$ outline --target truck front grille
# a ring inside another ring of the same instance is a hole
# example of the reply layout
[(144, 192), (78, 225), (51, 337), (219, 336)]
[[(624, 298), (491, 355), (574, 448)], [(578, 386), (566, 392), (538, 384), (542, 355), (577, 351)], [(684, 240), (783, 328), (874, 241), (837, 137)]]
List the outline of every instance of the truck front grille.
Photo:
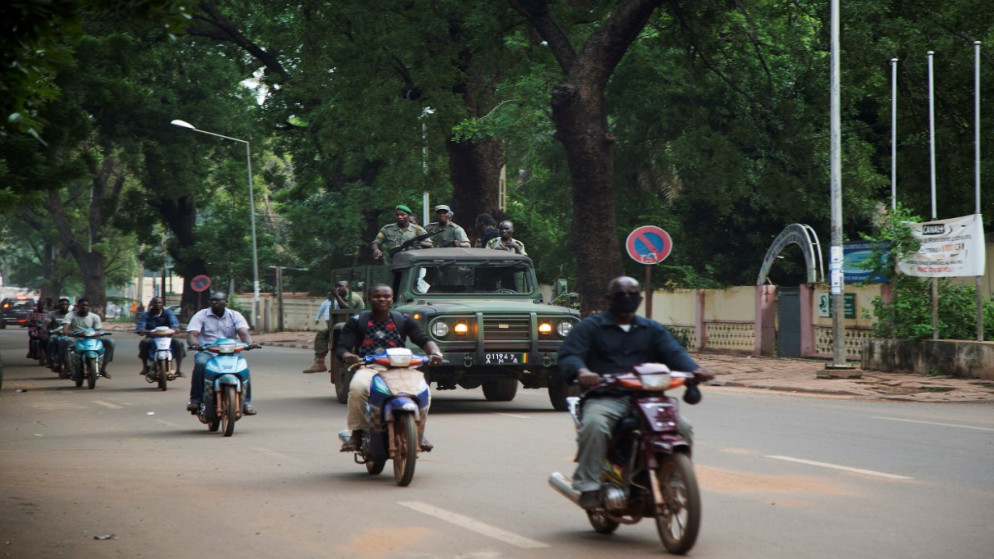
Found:
[(530, 316), (512, 315), (502, 315), (489, 316), (485, 315), (483, 318), (484, 332), (484, 342), (495, 342), (518, 341), (530, 341), (532, 337), (532, 328)]

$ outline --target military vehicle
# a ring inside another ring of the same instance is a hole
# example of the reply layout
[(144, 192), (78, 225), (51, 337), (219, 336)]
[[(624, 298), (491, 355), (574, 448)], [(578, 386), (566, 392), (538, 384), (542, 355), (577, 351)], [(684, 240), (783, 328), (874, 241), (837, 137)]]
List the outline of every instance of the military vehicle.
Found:
[[(445, 362), (439, 366), (425, 368), (426, 377), (438, 390), (481, 387), (485, 399), (496, 402), (513, 400), (519, 387), (548, 390), (550, 401), (556, 410), (565, 411), (567, 395), (578, 393), (576, 386), (567, 387), (560, 377), (557, 365), (557, 351), (564, 338), (580, 319), (576, 309), (544, 303), (530, 257), (500, 250), (465, 248), (434, 248), (401, 252), (393, 256), (390, 265), (364, 266), (334, 270), (332, 281), (346, 280), (368, 300), (367, 291), (374, 283), (385, 283), (393, 288), (395, 299), (393, 309), (413, 317), (443, 351)], [(350, 375), (343, 363), (332, 357), (331, 379), (339, 402), (347, 402)], [(337, 336), (349, 311), (335, 311), (333, 337)]]

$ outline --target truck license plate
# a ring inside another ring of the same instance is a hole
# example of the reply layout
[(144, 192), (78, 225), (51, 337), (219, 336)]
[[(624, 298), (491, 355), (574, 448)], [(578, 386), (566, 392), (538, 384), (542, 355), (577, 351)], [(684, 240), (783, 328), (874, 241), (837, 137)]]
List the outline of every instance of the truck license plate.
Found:
[(515, 353), (485, 353), (485, 363), (488, 365), (515, 364), (520, 364), (525, 362), (525, 354)]

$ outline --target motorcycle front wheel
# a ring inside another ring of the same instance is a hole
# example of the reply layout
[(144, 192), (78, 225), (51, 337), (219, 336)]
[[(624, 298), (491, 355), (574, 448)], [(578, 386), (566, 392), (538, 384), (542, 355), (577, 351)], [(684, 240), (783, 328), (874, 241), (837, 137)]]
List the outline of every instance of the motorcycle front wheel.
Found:
[(588, 520), (596, 532), (603, 534), (611, 534), (618, 528), (619, 524), (617, 521), (613, 520), (607, 516), (605, 511), (601, 510), (591, 511), (587, 511)]
[(419, 444), (417, 424), (413, 414), (409, 413), (399, 414), (395, 422), (395, 444), (397, 452), (393, 460), (395, 482), (400, 486), (406, 486), (410, 484), (413, 478), (414, 474)]
[(236, 418), (237, 420), (237, 402), (235, 388), (233, 385), (224, 385), (220, 403), (221, 407), (220, 414), (222, 431), (224, 437), (229, 437), (233, 434)]
[(691, 461), (685, 454), (678, 453), (662, 457), (660, 465), (654, 474), (657, 478), (663, 498), (663, 503), (658, 503), (660, 511), (655, 519), (658, 533), (666, 550), (674, 554), (683, 554), (690, 550), (696, 542), (701, 520), (701, 503), (698, 485)]
[(88, 389), (94, 389), (96, 384), (98, 372), (97, 361), (93, 358), (85, 360), (85, 369)]
[(165, 360), (155, 360), (155, 371), (157, 376), (158, 388), (161, 391), (166, 391), (168, 378), (167, 377), (171, 363)]

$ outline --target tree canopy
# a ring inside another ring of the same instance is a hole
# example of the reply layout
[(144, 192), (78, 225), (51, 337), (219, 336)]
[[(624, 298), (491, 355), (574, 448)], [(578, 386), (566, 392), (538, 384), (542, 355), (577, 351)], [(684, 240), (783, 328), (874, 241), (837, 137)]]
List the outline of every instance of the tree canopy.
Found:
[[(153, 264), (163, 233), (177, 270), (188, 278), (204, 272), (247, 291), (251, 280), (245, 145), (168, 125), (174, 118), (251, 144), (263, 288), (271, 288), (270, 265), (308, 270), (287, 280), (290, 288), (324, 293), (331, 268), (373, 262), (367, 244), (398, 202), (418, 208), (423, 192), (455, 209), (455, 220), (473, 236), (475, 215), (484, 211), (513, 220), (544, 281), (567, 276), (593, 306), (613, 274), (641, 275), (642, 266), (623, 256), (622, 241), (636, 225), (658, 224), (674, 237), (674, 252), (659, 268), (666, 287), (751, 284), (769, 243), (789, 223), (811, 224), (826, 244), (829, 236), (828, 125), (828, 4), (824, 2), (670, 2), (643, 0), (547, 2), (542, 0), (299, 3), (219, 0), (212, 2), (66, 2), (45, 13), (46, 2), (15, 2), (0, 10), (7, 35), (21, 50), (3, 49), (5, 69), (31, 64), (33, 71), (2, 78), (7, 125), (0, 139), (1, 264), (22, 282), (103, 290), (92, 274), (114, 277), (115, 266), (92, 255), (92, 247), (127, 246), (130, 262)], [(879, 206), (890, 203), (890, 58), (898, 58), (897, 192), (902, 206), (922, 216), (930, 213), (927, 51), (935, 51), (936, 167), (940, 218), (973, 213), (973, 41), (981, 41), (982, 95), (992, 97), (993, 14), (972, 0), (943, 3), (854, 0), (842, 7), (843, 195), (845, 236), (854, 239), (871, 228)], [(86, 236), (47, 217), (57, 202), (90, 216)], [(802, 261), (786, 259), (771, 270), (774, 283), (804, 282)], [(983, 112), (981, 146), (994, 145), (994, 112)], [(994, 164), (985, 156), (981, 171), (985, 187)], [(107, 194), (81, 202), (79, 192)]]

